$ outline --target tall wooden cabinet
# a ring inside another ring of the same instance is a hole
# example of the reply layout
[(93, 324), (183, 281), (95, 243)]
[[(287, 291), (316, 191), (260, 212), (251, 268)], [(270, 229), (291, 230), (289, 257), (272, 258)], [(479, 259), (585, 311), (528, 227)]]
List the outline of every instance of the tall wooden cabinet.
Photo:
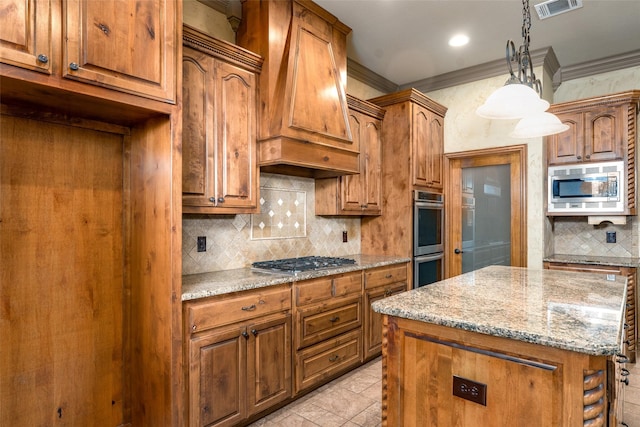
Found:
[(182, 352), (181, 269), (182, 226), (180, 202), (181, 136), (180, 95), (176, 60), (181, 53), (182, 2), (160, 0), (104, 2), (88, 1), (2, 0), (0, 19), (0, 192), (0, 299), (6, 303), (0, 316), (0, 425), (83, 425), (175, 426), (184, 424)]
[(396, 93), (382, 96), (368, 101), (385, 109), (382, 130), (382, 213), (381, 217), (363, 218), (361, 226), (361, 244), (362, 252), (368, 254), (382, 254), (412, 257), (413, 218), (413, 190), (418, 189), (441, 193), (443, 176), (442, 164), (444, 147), (443, 142), (445, 107), (430, 99), (415, 89), (408, 89)]
[(183, 213), (249, 213), (258, 211), (259, 173), (256, 156), (257, 96), (257, 75), (260, 71), (262, 60), (259, 56), (229, 43), (209, 37), (185, 26), (183, 34), (184, 46), (183, 59), (183, 166), (182, 172)]
[(384, 110), (373, 104), (348, 95), (347, 99), (349, 107), (349, 120), (353, 134), (354, 146), (359, 147), (360, 153), (360, 172), (356, 174), (315, 180), (315, 215), (380, 215), (381, 211), (382, 199), (381, 165), (382, 161), (382, 120), (384, 116)]
[(54, 79), (42, 82), (54, 86), (67, 86), (66, 80), (74, 80), (171, 103), (175, 102), (176, 82), (176, 44), (178, 37), (176, 17), (180, 15), (175, 1), (161, 0), (112, 2), (83, 0), (58, 3), (50, 1), (26, 0), (4, 0), (0, 29), (0, 60), (4, 63), (50, 74)]

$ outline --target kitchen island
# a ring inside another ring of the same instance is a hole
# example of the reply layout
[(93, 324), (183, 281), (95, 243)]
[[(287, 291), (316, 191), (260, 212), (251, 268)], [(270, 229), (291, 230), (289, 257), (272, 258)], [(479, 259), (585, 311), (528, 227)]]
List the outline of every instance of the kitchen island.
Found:
[(619, 276), (497, 266), (492, 266), (375, 302), (372, 310), (384, 314), (383, 367), (383, 426), (594, 426), (615, 425), (617, 415), (616, 396), (621, 383), (615, 380), (616, 372), (621, 373), (623, 316), (626, 299), (626, 278)]

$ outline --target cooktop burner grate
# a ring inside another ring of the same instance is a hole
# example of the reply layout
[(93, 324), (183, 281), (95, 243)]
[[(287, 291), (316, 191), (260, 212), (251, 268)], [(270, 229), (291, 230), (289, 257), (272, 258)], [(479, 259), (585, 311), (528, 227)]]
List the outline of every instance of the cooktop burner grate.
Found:
[(305, 271), (316, 270), (339, 267), (341, 266), (355, 264), (355, 259), (333, 257), (311, 256), (303, 257), (257, 262), (252, 263), (253, 269), (272, 272), (285, 273), (295, 273)]

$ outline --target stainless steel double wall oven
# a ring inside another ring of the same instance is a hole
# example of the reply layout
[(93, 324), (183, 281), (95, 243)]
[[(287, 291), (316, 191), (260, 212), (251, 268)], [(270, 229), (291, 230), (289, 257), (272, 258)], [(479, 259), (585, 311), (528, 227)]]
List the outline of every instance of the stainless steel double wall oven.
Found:
[(443, 279), (444, 221), (444, 208), (443, 195), (419, 190), (414, 190), (414, 199), (413, 228), (414, 226), (413, 247), (414, 289)]

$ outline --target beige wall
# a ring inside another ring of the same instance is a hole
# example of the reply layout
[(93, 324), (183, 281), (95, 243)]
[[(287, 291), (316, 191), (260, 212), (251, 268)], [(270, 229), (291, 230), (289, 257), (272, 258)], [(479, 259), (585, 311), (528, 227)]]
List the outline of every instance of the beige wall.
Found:
[(195, 0), (183, 0), (183, 19), (184, 23), (219, 39), (227, 41), (231, 43), (235, 43), (235, 34), (230, 25), (225, 15), (218, 12), (202, 3)]

